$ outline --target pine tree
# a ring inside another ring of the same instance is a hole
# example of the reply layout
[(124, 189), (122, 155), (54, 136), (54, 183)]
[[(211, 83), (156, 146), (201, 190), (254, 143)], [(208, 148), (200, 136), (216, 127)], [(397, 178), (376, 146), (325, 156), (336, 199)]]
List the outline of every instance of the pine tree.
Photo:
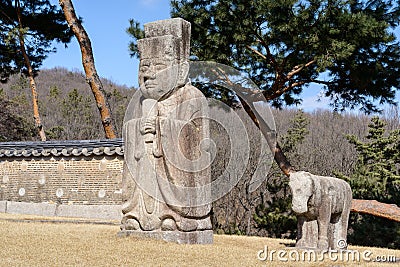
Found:
[[(353, 174), (349, 176), (339, 175), (339, 177), (347, 180), (350, 184), (353, 191), (353, 198), (366, 199), (372, 199), (391, 204), (400, 205), (400, 129), (394, 130), (386, 134), (385, 127), (386, 123), (377, 117), (372, 117), (365, 143), (354, 135), (348, 136), (349, 142), (354, 145), (359, 154)], [(393, 248), (400, 248), (400, 227), (399, 223), (376, 217), (369, 215), (352, 213), (350, 217), (349, 228), (349, 242), (357, 245), (378, 246)]]
[(386, 123), (377, 117), (373, 117), (369, 126), (368, 134), (366, 137), (367, 142), (363, 142), (353, 135), (348, 137), (349, 142), (354, 145), (359, 154), (353, 175), (349, 177), (342, 177), (348, 180), (353, 190), (353, 197), (363, 199), (372, 199), (387, 203), (400, 205), (400, 169), (398, 164), (400, 163), (400, 129), (392, 131), (385, 135), (385, 129)]
[[(213, 61), (233, 67), (247, 74), (258, 86), (269, 103), (277, 107), (301, 103), (301, 93), (307, 90), (311, 84), (320, 86), (324, 96), (330, 98), (335, 109), (359, 108), (367, 112), (378, 111), (377, 103), (394, 103), (396, 90), (400, 90), (400, 45), (393, 31), (399, 25), (400, 8), (397, 2), (385, 0), (372, 1), (312, 0), (301, 1), (297, 0), (171, 0), (171, 17), (180, 17), (192, 23), (191, 51), (193, 58), (204, 61)], [(275, 160), (286, 175), (295, 171), (277, 144), (274, 152)], [(130, 47), (132, 53), (137, 55), (136, 40), (143, 36), (139, 24), (132, 20), (128, 33), (132, 35), (133, 41)], [(240, 101), (257, 127), (259, 125), (255, 117)], [(208, 91), (212, 96), (221, 97), (217, 93), (218, 89)], [(222, 95), (228, 100), (235, 99), (228, 95)]]
[[(349, 1), (335, 0), (316, 1), (312, 0), (188, 0), (171, 0), (171, 17), (180, 17), (192, 23), (191, 51), (198, 60), (213, 61), (231, 66), (248, 73), (250, 78), (262, 89), (267, 100), (277, 106), (295, 104), (301, 102), (299, 95), (312, 83), (321, 85), (324, 93), (338, 109), (356, 107), (369, 111), (378, 109), (372, 99), (390, 103), (395, 99), (395, 91), (400, 89), (400, 79), (398, 72), (400, 65), (400, 45), (392, 31), (399, 25), (400, 9), (398, 2), (385, 0), (371, 1), (353, 0)], [(138, 23), (132, 20), (128, 32), (134, 39), (130, 47), (132, 54), (137, 53), (135, 40), (143, 36)], [(320, 77), (321, 73), (329, 74)]]
[[(301, 144), (304, 140), (309, 131), (307, 127), (310, 123), (303, 110), (299, 110), (291, 122), (291, 126), (288, 130), (286, 134), (282, 139), (282, 147), (283, 151), (288, 153), (295, 152), (297, 146)], [(292, 157), (297, 157), (294, 155), (292, 155)]]
[(28, 77), (32, 95), (33, 116), (38, 133), (42, 141), (46, 141), (46, 135), (44, 130), (39, 112), (38, 93), (35, 77), (37, 73), (38, 68), (49, 52), (53, 51), (52, 42), (57, 41), (66, 43), (70, 41), (71, 35), (65, 22), (62, 18), (60, 11), (47, 0), (18, 0), (14, 1), (0, 1), (0, 20), (1, 24), (0, 29), (0, 57), (1, 61), (0, 68), (0, 81), (5, 82), (11, 74), (20, 71)]
[(48, 53), (55, 52), (53, 41), (60, 42), (65, 44), (69, 43), (73, 35), (69, 29), (63, 15), (62, 11), (55, 6), (51, 4), (49, 0), (22, 0), (18, 1), (0, 0), (0, 81), (5, 83), (11, 74), (22, 72), (28, 75), (28, 70), (21, 51), (19, 35), (26, 39), (25, 43), (25, 49), (35, 75)]

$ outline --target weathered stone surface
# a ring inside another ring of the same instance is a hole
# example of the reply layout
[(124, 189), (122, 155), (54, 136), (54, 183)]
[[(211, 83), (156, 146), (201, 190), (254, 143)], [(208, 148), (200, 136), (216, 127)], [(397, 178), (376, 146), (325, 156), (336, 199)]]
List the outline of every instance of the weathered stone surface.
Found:
[(312, 175), (309, 172), (295, 172), (290, 174), (290, 180), (289, 185), (292, 191), (293, 196), (292, 201), (292, 210), (297, 214), (298, 222), (298, 234), (296, 247), (307, 248), (315, 248), (324, 250), (331, 249), (346, 249), (348, 220), (352, 201), (352, 192), (349, 184), (342, 180), (336, 178)]
[(20, 202), (8, 201), (6, 205), (7, 205), (7, 209), (6, 211), (7, 213), (16, 214), (28, 214), (32, 215), (51, 216), (55, 216), (56, 206), (56, 204), (42, 203), (34, 203)]
[[(210, 218), (211, 204), (211, 191), (204, 186), (211, 182), (209, 153), (200, 147), (201, 142), (209, 137), (209, 128), (207, 119), (207, 103), (202, 93), (191, 85), (187, 77), (189, 65), (188, 63), (190, 35), (190, 23), (177, 18), (145, 24), (145, 34), (146, 38), (138, 41), (140, 56), (139, 78), (140, 92), (133, 97), (127, 111), (124, 126), (125, 157), (123, 176), (123, 199), (121, 232), (156, 238), (178, 243), (210, 243), (211, 222)], [(207, 237), (203, 237), (205, 232)]]
[(54, 215), (61, 217), (71, 217), (86, 218), (93, 219), (114, 220), (120, 220), (122, 216), (121, 209), (120, 205), (58, 205)]
[[(144, 25), (145, 33), (145, 40), (154, 37), (159, 38), (163, 38), (160, 36), (169, 36), (167, 35), (173, 36), (177, 39), (176, 44), (176, 48), (178, 49), (178, 53), (174, 54), (183, 60), (184, 60), (189, 58), (190, 50), (190, 32), (191, 30), (190, 23), (180, 18), (173, 18), (173, 19), (151, 22)], [(162, 47), (158, 47), (158, 49), (162, 49)], [(140, 50), (146, 53), (146, 51)]]
[(1, 213), (5, 213), (6, 211), (7, 205), (7, 201), (0, 201), (0, 211)]
[(25, 214), (42, 216), (53, 217), (71, 217), (91, 219), (112, 220), (120, 221), (122, 216), (120, 205), (67, 205), (51, 203), (32, 203), (24, 202), (4, 201), (0, 201), (0, 212), (8, 213), (13, 214)]
[(150, 238), (158, 240), (163, 240), (168, 242), (172, 242), (180, 244), (213, 244), (213, 230), (197, 231), (186, 232), (178, 231), (137, 231), (123, 230), (118, 233), (118, 236), (123, 237), (131, 236), (143, 238)]

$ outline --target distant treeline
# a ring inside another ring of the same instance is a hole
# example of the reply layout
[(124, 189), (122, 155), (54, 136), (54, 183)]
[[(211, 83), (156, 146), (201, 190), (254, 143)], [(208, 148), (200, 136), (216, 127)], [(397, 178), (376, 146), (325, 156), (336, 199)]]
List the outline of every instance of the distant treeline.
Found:
[[(99, 115), (92, 93), (83, 73), (76, 71), (69, 71), (64, 68), (55, 68), (51, 69), (41, 70), (37, 78), (37, 83), (39, 98), (39, 107), (43, 125), (49, 140), (60, 140), (99, 139), (104, 138), (104, 134)], [(13, 108), (8, 113), (15, 113), (14, 117), (18, 117), (20, 122), (26, 129), (15, 134), (9, 126), (0, 130), (0, 140), (7, 141), (30, 140), (38, 140), (33, 130), (33, 120), (31, 98), (31, 94), (28, 81), (24, 76), (13, 75), (7, 84), (0, 84), (1, 97), (1, 101), (7, 101)], [(131, 97), (134, 93), (136, 89), (118, 85), (111, 81), (106, 79), (102, 79), (103, 86), (107, 92), (108, 101), (111, 107), (116, 129), (119, 135), (121, 135), (124, 113)], [(18, 121), (14, 127), (19, 128)]]
[[(93, 96), (82, 72), (76, 71), (70, 71), (61, 67), (41, 70), (37, 78), (40, 110), (44, 126), (50, 140), (95, 139), (103, 138), (104, 134), (101, 125), (97, 108), (94, 101)], [(38, 139), (29, 127), (33, 125), (31, 102), (31, 93), (27, 78), (19, 75), (13, 75), (7, 84), (0, 84), (0, 100), (2, 104), (2, 121), (0, 132), (0, 141), (10, 141), (34, 140)], [(350, 133), (362, 137), (370, 119), (367, 115), (350, 113), (340, 114), (325, 110), (317, 110), (306, 115), (310, 122), (309, 129), (310, 133), (303, 145), (306, 151), (311, 146), (314, 152), (326, 151), (326, 147), (332, 140), (336, 148), (343, 143), (348, 143), (342, 135)], [(102, 79), (112, 111), (113, 118), (120, 137), (125, 109), (136, 89), (119, 85), (107, 79)], [(298, 109), (285, 109), (281, 110), (273, 110), (278, 134), (283, 136), (288, 128), (291, 120), (295, 115)], [(384, 111), (382, 115), (388, 122), (389, 130), (399, 126), (399, 111), (396, 107)], [(15, 122), (4, 123), (3, 119), (13, 114)], [(19, 129), (17, 134), (10, 124), (11, 124)], [(26, 132), (23, 133), (21, 127), (26, 127)]]

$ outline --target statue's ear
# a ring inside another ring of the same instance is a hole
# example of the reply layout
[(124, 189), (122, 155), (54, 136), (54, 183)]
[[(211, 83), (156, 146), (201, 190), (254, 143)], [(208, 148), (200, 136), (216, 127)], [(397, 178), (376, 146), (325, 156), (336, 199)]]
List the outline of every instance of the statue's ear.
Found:
[(316, 194), (315, 193), (317, 189), (317, 187), (315, 183), (316, 182), (314, 178), (313, 178), (311, 174), (310, 174), (309, 178), (311, 182), (311, 188), (312, 194)]
[(177, 82), (178, 86), (181, 86), (186, 84), (188, 80), (189, 66), (189, 62), (185, 61), (186, 62), (179, 63), (178, 68), (178, 80)]
[(303, 171), (303, 175), (308, 178), (311, 178), (311, 173)]
[(314, 187), (314, 180), (311, 173), (307, 172), (304, 172), (304, 178), (308, 180), (311, 188), (313, 191)]

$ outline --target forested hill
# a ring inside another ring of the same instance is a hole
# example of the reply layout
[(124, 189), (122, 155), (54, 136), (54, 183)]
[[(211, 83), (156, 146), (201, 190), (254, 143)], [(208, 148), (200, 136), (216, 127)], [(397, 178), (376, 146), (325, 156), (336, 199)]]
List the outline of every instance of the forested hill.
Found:
[[(48, 139), (53, 140), (94, 139), (104, 138), (104, 134), (99, 115), (94, 99), (93, 95), (83, 73), (78, 71), (70, 71), (64, 68), (54, 68), (52, 69), (41, 70), (36, 79), (39, 97), (39, 103), (40, 113), (42, 120)], [(2, 108), (0, 122), (0, 141), (39, 140), (33, 127), (33, 114), (31, 100), (31, 92), (27, 78), (19, 75), (13, 75), (7, 84), (0, 84)], [(120, 136), (125, 109), (136, 89), (118, 85), (107, 79), (102, 79), (103, 85), (108, 94), (108, 100), (111, 107), (116, 129)]]
[[(325, 110), (317, 110), (311, 113), (300, 114), (296, 109), (273, 110), (280, 142), (283, 142), (288, 129), (295, 124), (302, 125), (306, 130), (305, 138), (291, 155), (301, 155), (301, 161), (298, 156), (293, 156), (291, 160), (297, 167), (321, 174), (330, 175), (333, 168), (347, 174), (351, 171), (356, 156), (354, 148), (345, 138), (345, 134), (353, 134), (358, 137), (363, 138), (367, 133), (367, 128), (370, 118), (364, 115), (346, 114), (340, 114)], [(91, 90), (85, 80), (84, 74), (77, 71), (69, 71), (64, 68), (55, 68), (41, 71), (37, 78), (40, 112), (46, 133), (49, 140), (64, 140), (97, 139), (105, 138), (103, 130)], [(0, 84), (0, 99), (2, 107), (0, 111), (0, 141), (39, 140), (34, 129), (31, 101), (31, 92), (26, 77), (16, 75), (11, 77), (7, 84)], [(107, 79), (103, 79), (103, 85), (108, 94), (108, 98), (119, 137), (121, 137), (121, 131), (125, 110), (136, 89), (120, 86)], [(388, 130), (400, 128), (399, 111), (396, 107), (385, 112), (380, 116), (386, 118)], [(303, 118), (296, 122), (296, 116)], [(329, 169), (322, 167), (329, 165)]]

